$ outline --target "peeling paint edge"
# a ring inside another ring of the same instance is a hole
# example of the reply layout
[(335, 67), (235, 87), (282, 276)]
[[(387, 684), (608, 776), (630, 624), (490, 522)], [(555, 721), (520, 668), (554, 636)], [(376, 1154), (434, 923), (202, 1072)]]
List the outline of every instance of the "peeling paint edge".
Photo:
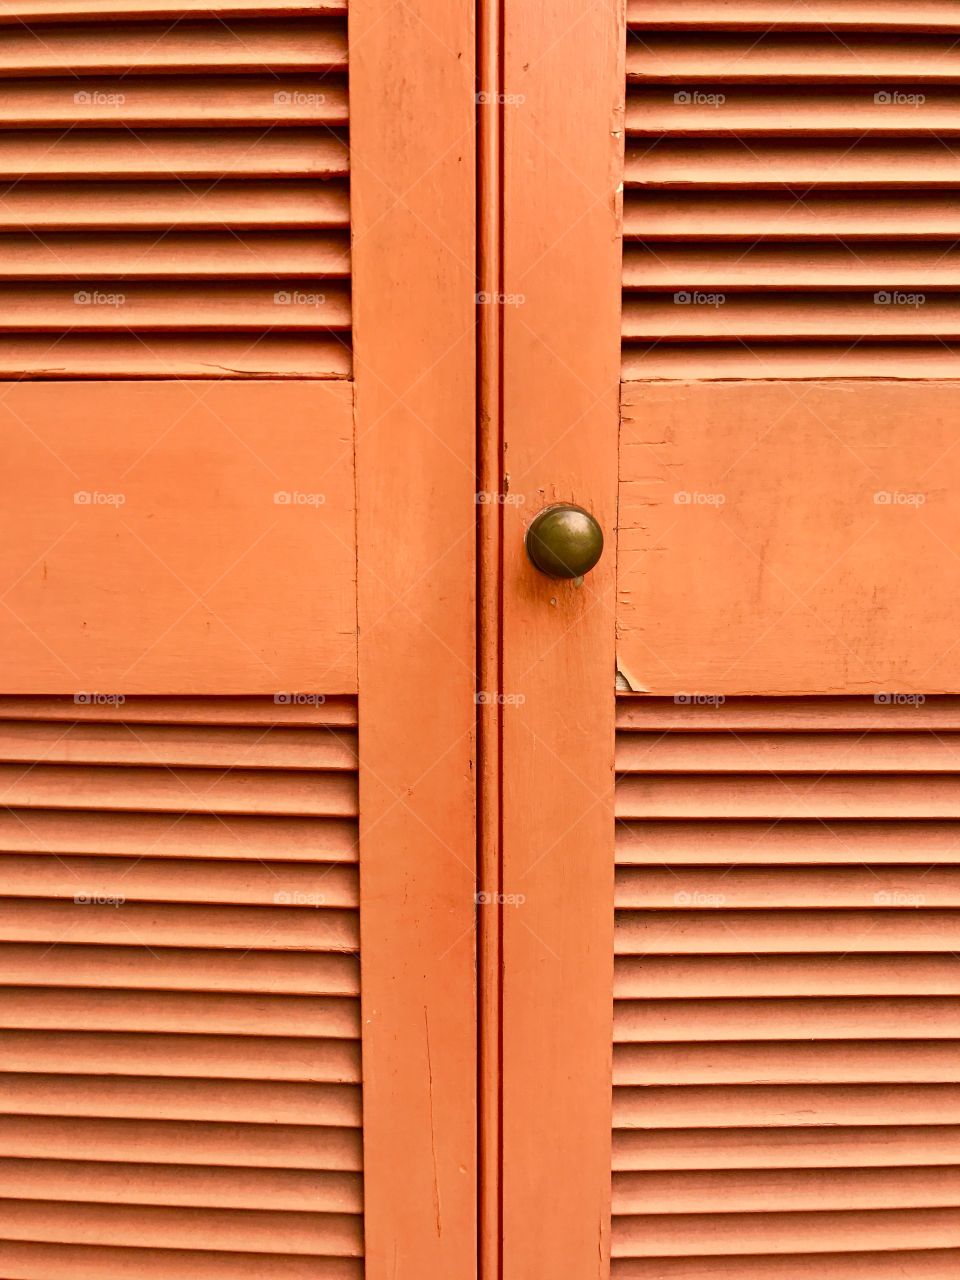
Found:
[(618, 657), (616, 668), (616, 692), (650, 693), (649, 688), (645, 687), (625, 670)]

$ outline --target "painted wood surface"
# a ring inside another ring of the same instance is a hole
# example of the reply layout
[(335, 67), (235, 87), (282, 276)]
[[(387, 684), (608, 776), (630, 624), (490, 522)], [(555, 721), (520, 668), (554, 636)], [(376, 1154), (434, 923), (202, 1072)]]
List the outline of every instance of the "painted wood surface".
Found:
[(871, 693), (889, 697), (960, 690), (960, 658), (950, 604), (960, 582), (960, 518), (956, 501), (960, 462), (955, 446), (957, 384), (934, 382), (728, 382), (624, 384), (622, 417), (618, 662), (633, 690), (689, 695)]
[(346, 14), (346, 0), (0, 0), (0, 23), (20, 24), (26, 22), (35, 25), (45, 22), (99, 21), (110, 22), (119, 19), (168, 19), (200, 18), (219, 19), (248, 16), (313, 16)]
[[(714, 28), (754, 31), (807, 29), (818, 26), (848, 33), (852, 30), (885, 31), (919, 30), (930, 31), (951, 31), (960, 28), (960, 15), (953, 0), (628, 0), (627, 15), (629, 26), (651, 26), (661, 29), (680, 29), (707, 30)], [(32, 0), (36, 3), (69, 3), (73, 0)], [(130, 0), (115, 0), (124, 4)]]
[[(830, 1276), (892, 1276), (914, 1246), (942, 1256), (927, 1274), (945, 1277), (956, 1230), (957, 990), (958, 812), (942, 807), (937, 785), (952, 768), (958, 699), (931, 697), (917, 705), (864, 698), (746, 699), (716, 704), (622, 694), (618, 701), (618, 802), (614, 1035), (614, 1276), (807, 1275), (817, 1254)], [(743, 821), (750, 791), (767, 793), (764, 818)], [(834, 797), (841, 790), (859, 819), (835, 821)], [(912, 781), (912, 821), (904, 822), (896, 796)], [(655, 795), (673, 787), (675, 803), (667, 813)]]
[(322, 1276), (357, 1268), (362, 1254), (361, 1087), (356, 761), (350, 720), (356, 721), (356, 699), (277, 704), (272, 697), (229, 700), (245, 728), (218, 719), (216, 699), (131, 699), (128, 704), (83, 702), (84, 722), (66, 722), (64, 699), (1, 698), (4, 849), (0, 862), (0, 924), (2, 1108), (13, 1125), (0, 1139), (5, 1269), (20, 1276), (72, 1270), (89, 1247), (120, 1251), (148, 1274), (159, 1252), (201, 1249), (209, 1275), (235, 1273), (236, 1255), (260, 1255), (263, 1268), (281, 1275), (300, 1259)]
[[(501, 912), (503, 957), (503, 1276), (509, 1280), (606, 1276), (609, 1262), (613, 777), (613, 692), (620, 249), (619, 241), (623, 79), (623, 14), (616, 3), (588, 8), (567, 0), (536, 5), (506, 0), (504, 39), (504, 191), (503, 538), (504, 586), (502, 707), (503, 793), (502, 899), (481, 908)], [(581, 586), (542, 578), (525, 558), (524, 530), (542, 505), (573, 500), (594, 512), (608, 537), (605, 555)]]
[(474, 34), (471, 2), (418, 0), (385, 8), (379, 0), (353, 0), (350, 7), (352, 183), (359, 581), (361, 900), (363, 1034), (366, 1280), (473, 1280), (477, 1270), (475, 866), (475, 378)]
[(956, 133), (960, 67), (956, 55), (957, 7), (952, 4), (865, 0), (834, 4), (682, 0), (674, 5), (631, 3), (628, 9), (625, 201), (624, 378), (956, 377), (957, 367), (956, 273), (951, 230), (957, 172), (950, 138)]
[(0, 621), (5, 693), (125, 694), (353, 692), (356, 688), (356, 621), (352, 388), (345, 383), (163, 383), (96, 382), (75, 385), (67, 396), (57, 383), (22, 383), (4, 386), (0, 414), (5, 460), (0, 567), (4, 593)]
[(29, 379), (279, 377), (347, 377), (351, 372), (349, 331), (347, 27), (343, 4), (166, 4), (145, 0), (109, 0), (99, 7), (69, 0), (29, 0), (0, 6), (0, 74), (4, 85), (0, 145), (0, 315), (0, 377)]
[[(484, 96), (477, 113), (478, 197), (477, 237), (478, 289), (487, 301), (477, 307), (478, 400), (477, 489), (484, 499), (477, 505), (477, 688), (482, 691), (499, 689), (502, 669), (502, 614), (503, 476), (502, 349), (504, 308), (494, 300), (503, 289), (503, 134), (502, 73), (503, 0), (478, 0), (477, 76)], [(480, 1277), (499, 1275), (502, 1246), (502, 991), (502, 912), (483, 908), (477, 914), (478, 1008), (478, 1128), (479, 1132), (478, 1267)], [(494, 904), (502, 890), (502, 773), (501, 744), (504, 707), (497, 698), (482, 698), (477, 702), (477, 887), (480, 906)]]

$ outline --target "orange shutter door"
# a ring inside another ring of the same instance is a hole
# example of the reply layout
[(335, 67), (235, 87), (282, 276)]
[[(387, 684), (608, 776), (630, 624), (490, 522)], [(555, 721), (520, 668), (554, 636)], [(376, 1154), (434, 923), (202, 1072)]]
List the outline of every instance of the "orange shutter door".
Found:
[[(630, 3), (587, 13), (560, 0), (530, 12), (506, 0), (504, 293), (526, 300), (505, 312), (503, 433), (511, 503), (504, 508), (504, 692), (521, 696), (503, 709), (502, 927), (504, 1274), (519, 1280), (545, 1273), (662, 1280), (930, 1277), (954, 1276), (960, 1255), (957, 1155), (957, 739), (960, 660), (951, 605), (957, 588), (956, 443), (957, 365), (955, 215), (956, 6), (931, 3)], [(581, 584), (543, 579), (523, 556), (523, 530), (542, 505), (571, 500), (595, 512), (608, 535), (605, 556)]]
[[(472, 49), (467, 5), (440, 15), (329, 0), (298, 4), (23, 0), (0, 13), (0, 426), (5, 458), (0, 561), (0, 1202), (0, 1272), (14, 1280), (47, 1277), (334, 1280), (435, 1275), (470, 1280), (475, 1229), (475, 1052), (471, 757), (473, 626), (470, 609), (444, 614), (436, 601), (471, 589), (473, 500), (472, 248)], [(398, 94), (397, 59), (416, 89)]]

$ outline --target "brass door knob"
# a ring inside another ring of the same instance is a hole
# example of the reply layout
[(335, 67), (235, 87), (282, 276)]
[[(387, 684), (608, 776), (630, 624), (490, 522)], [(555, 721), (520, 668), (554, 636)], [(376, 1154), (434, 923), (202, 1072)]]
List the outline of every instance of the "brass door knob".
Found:
[(603, 533), (600, 525), (594, 516), (582, 508), (571, 504), (556, 504), (543, 509), (536, 516), (527, 530), (525, 542), (527, 554), (534, 567), (549, 577), (563, 579), (580, 578), (594, 567), (600, 559), (603, 548)]

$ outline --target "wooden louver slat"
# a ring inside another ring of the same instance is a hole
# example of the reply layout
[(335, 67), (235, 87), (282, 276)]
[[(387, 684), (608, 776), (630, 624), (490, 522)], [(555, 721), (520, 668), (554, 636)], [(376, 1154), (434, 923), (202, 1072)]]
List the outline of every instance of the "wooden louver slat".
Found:
[(147, 956), (138, 948), (124, 944), (116, 946), (65, 944), (53, 950), (41, 944), (0, 944), (0, 980), (11, 985), (29, 984), (59, 988), (74, 983), (90, 990), (105, 989), (181, 991), (287, 993), (357, 996), (359, 992), (359, 967), (356, 954), (334, 952), (298, 952), (279, 954), (261, 949), (245, 952), (200, 948), (168, 947)]
[[(815, 25), (845, 32), (861, 30), (893, 30), (950, 31), (960, 29), (960, 14), (952, 0), (627, 0), (627, 22), (635, 28), (708, 30), (712, 28), (765, 31), (770, 29), (803, 30)], [(68, 0), (47, 0), (48, 3), (64, 3)]]
[[(0, 79), (5, 85), (0, 112), (0, 291), (3, 295), (0, 378), (347, 377), (351, 371), (350, 349), (347, 56), (345, 5), (338, 0), (280, 3), (112, 0), (97, 6), (72, 0), (12, 0), (0, 6)], [(15, 281), (43, 282), (18, 296)], [(252, 279), (263, 283), (256, 291), (241, 287)]]
[(313, 332), (319, 323), (331, 330), (347, 330), (350, 322), (349, 295), (341, 285), (324, 284), (324, 293), (308, 294), (288, 287), (212, 283), (203, 287), (181, 284), (134, 285), (119, 279), (106, 291), (97, 283), (84, 278), (80, 287), (40, 284), (26, 286), (0, 285), (0, 330), (60, 333), (72, 328), (79, 331), (108, 331), (153, 330), (184, 333), (191, 330), (264, 331), (270, 328)]
[(692, 77), (698, 83), (861, 83), (869, 85), (883, 83), (887, 77), (918, 83), (954, 81), (960, 69), (960, 52), (953, 37), (938, 38), (915, 35), (837, 37), (816, 32), (795, 35), (765, 34), (760, 38), (725, 34), (707, 35), (694, 32), (681, 37), (646, 33), (628, 46), (626, 68), (628, 83), (681, 83)]
[(345, 176), (348, 165), (344, 141), (330, 135), (318, 137), (312, 130), (297, 128), (272, 131), (240, 129), (234, 131), (174, 130), (135, 134), (124, 131), (118, 136), (104, 130), (72, 130), (51, 136), (41, 131), (13, 131), (0, 135), (0, 177), (6, 179), (81, 180), (94, 178), (167, 180), (236, 177), (262, 179), (308, 177), (318, 179)]
[(111, 124), (142, 128), (199, 126), (308, 125), (342, 126), (348, 122), (347, 97), (344, 85), (330, 84), (326, 75), (284, 76), (284, 90), (279, 92), (277, 77), (252, 74), (241, 76), (191, 76), (189, 96), (178, 78), (98, 77), (96, 91), (76, 100), (83, 90), (65, 96), (60, 79), (26, 79), (5, 81), (0, 106), (0, 123), (7, 128), (20, 129), (58, 126), (82, 129)]
[(214, 1165), (221, 1168), (243, 1167), (315, 1170), (321, 1157), (325, 1170), (359, 1172), (362, 1166), (359, 1129), (330, 1129), (291, 1125), (226, 1124), (165, 1121), (88, 1119), (14, 1115), (0, 1117), (0, 1159), (62, 1159), (67, 1156), (87, 1162), (115, 1164), (133, 1161), (139, 1165), (148, 1160), (161, 1174), (163, 1165)]
[(754, 1129), (747, 1128), (620, 1130), (614, 1135), (613, 1156), (614, 1172), (681, 1170), (722, 1171), (776, 1169), (795, 1174), (800, 1170), (852, 1169), (855, 1177), (869, 1169), (956, 1166), (960, 1152), (960, 1127), (946, 1123), (914, 1127), (908, 1124)]
[(91, 1263), (97, 1275), (111, 1275), (111, 1257), (122, 1254), (130, 1275), (238, 1276), (252, 1258), (263, 1274), (295, 1276), (301, 1259), (314, 1277), (362, 1277), (361, 1098), (355, 700), (341, 697), (304, 704), (271, 699), (131, 698), (129, 708), (39, 697), (0, 699), (0, 788), (6, 806), (0, 820), (0, 1210), (0, 1270), (7, 1274), (68, 1274)]
[(893, 1179), (890, 1169), (780, 1170), (749, 1171), (719, 1170), (690, 1175), (682, 1174), (632, 1173), (615, 1178), (614, 1201), (618, 1212), (679, 1212), (688, 1204), (693, 1211), (717, 1211), (768, 1212), (817, 1209), (844, 1201), (850, 1208), (911, 1207), (955, 1206), (960, 1192), (960, 1170), (952, 1166), (936, 1166), (932, 1168), (898, 1169)]
[(816, 244), (790, 245), (771, 244), (698, 246), (627, 245), (624, 252), (624, 286), (630, 289), (648, 291), (682, 289), (692, 277), (705, 289), (763, 291), (813, 289), (837, 292), (854, 288), (936, 290), (960, 288), (960, 260), (945, 254), (939, 246), (896, 246)]
[(358, 1214), (362, 1211), (360, 1178), (358, 1174), (286, 1170), (217, 1170), (213, 1173), (187, 1166), (159, 1167), (155, 1165), (78, 1161), (0, 1160), (0, 1198), (35, 1195), (57, 1199), (116, 1204), (161, 1205), (226, 1209), (308, 1210), (316, 1212)]
[(349, 276), (349, 252), (345, 237), (334, 235), (283, 235), (275, 233), (236, 233), (229, 239), (212, 241), (203, 233), (172, 232), (151, 244), (135, 233), (104, 236), (46, 234), (41, 241), (33, 236), (0, 236), (0, 252), (7, 280), (94, 279), (105, 273), (115, 280), (200, 280), (295, 279), (302, 276), (325, 275), (332, 278)]
[(112, 1076), (66, 1075), (61, 1072), (52, 1078), (25, 1073), (0, 1073), (0, 1101), (6, 1114), (15, 1115), (164, 1120), (298, 1125), (343, 1129), (360, 1128), (362, 1111), (359, 1087), (351, 1084), (301, 1083), (223, 1079), (178, 1078), (172, 1075)]
[[(120, 23), (53, 26), (37, 32), (24, 25), (0, 27), (0, 77), (33, 75), (70, 77), (73, 84), (80, 86), (77, 78), (89, 73), (96, 76), (177, 72), (195, 74), (211, 71), (288, 71), (343, 70), (346, 65), (346, 35), (342, 24), (304, 19), (264, 21), (250, 18), (233, 25), (218, 21), (169, 22), (159, 29)], [(84, 107), (83, 87), (75, 87), (74, 101)]]
[(126, 1247), (107, 1247), (91, 1245), (46, 1245), (39, 1242), (0, 1242), (0, 1266), (23, 1280), (42, 1280), (66, 1272), (83, 1280), (260, 1280), (266, 1273), (274, 1280), (363, 1280), (362, 1261), (354, 1259), (257, 1253), (215, 1253), (193, 1249), (173, 1250), (146, 1248), (134, 1251)]
[(960, 810), (949, 798), (957, 784), (958, 699), (931, 697), (912, 707), (881, 698), (737, 699), (702, 706), (692, 700), (621, 696), (618, 707), (617, 857), (614, 1013), (613, 1278), (692, 1280), (722, 1274), (776, 1278), (822, 1275), (885, 1280), (907, 1264), (911, 1274), (947, 1277), (955, 1266), (960, 1214), (960, 1042), (957, 1038), (960, 991)]
[[(626, 122), (632, 136), (656, 138), (672, 134), (684, 136), (784, 137), (817, 135), (855, 137), (864, 133), (881, 137), (896, 137), (917, 127), (917, 104), (909, 95), (891, 96), (891, 102), (876, 102), (874, 93), (864, 93), (862, 88), (829, 88), (819, 85), (815, 91), (798, 97), (787, 116), (783, 111), (782, 91), (775, 88), (738, 88), (725, 90), (723, 104), (717, 103), (709, 93), (691, 94), (690, 101), (678, 103), (674, 87), (633, 88), (628, 99)], [(960, 95), (954, 87), (925, 86), (923, 96), (923, 130), (954, 137), (960, 128), (957, 112), (960, 105)]]
[(119, 893), (127, 901), (155, 901), (195, 903), (230, 903), (264, 906), (274, 904), (278, 871), (291, 892), (302, 894), (305, 901), (315, 897), (319, 906), (358, 908), (356, 868), (332, 866), (319, 875), (311, 864), (291, 868), (281, 863), (223, 861), (212, 867), (206, 861), (178, 859), (172, 865), (164, 859), (113, 859), (57, 857), (58, 871), (52, 871), (49, 857), (0, 856), (0, 873), (7, 897), (37, 897), (41, 892), (53, 897), (72, 897), (69, 880), (83, 885), (89, 896), (111, 897)]
[[(38, 231), (44, 240), (51, 232), (76, 233), (80, 231), (163, 232), (174, 226), (179, 234), (192, 230), (217, 231), (229, 226), (234, 232), (257, 231), (346, 229), (349, 225), (349, 204), (346, 186), (337, 180), (318, 183), (273, 179), (268, 183), (222, 179), (215, 182), (79, 182), (53, 186), (41, 181), (21, 180), (0, 188), (0, 228), (5, 231)], [(145, 240), (145, 246), (155, 244), (155, 236)]]
[(78, 21), (153, 20), (159, 19), (172, 20), (193, 17), (218, 19), (268, 15), (313, 17), (323, 15), (344, 15), (347, 10), (346, 0), (0, 0), (0, 23), (31, 23)]
[[(952, 143), (960, 126), (960, 64), (955, 37), (960, 21), (954, 4), (869, 0), (733, 3), (722, 0), (683, 0), (675, 5), (630, 5), (627, 55), (623, 373), (626, 379), (662, 378), (951, 377), (960, 370), (955, 313), (960, 294), (956, 263), (956, 198), (960, 175)], [(915, 253), (906, 242), (925, 241)]]
[(206, 1208), (197, 1210), (178, 1207), (76, 1205), (25, 1199), (0, 1202), (6, 1239), (152, 1247), (162, 1246), (176, 1238), (182, 1248), (266, 1252), (282, 1242), (282, 1251), (289, 1255), (357, 1257), (363, 1250), (356, 1215), (301, 1214), (294, 1211), (281, 1214), (264, 1211), (231, 1212)]

